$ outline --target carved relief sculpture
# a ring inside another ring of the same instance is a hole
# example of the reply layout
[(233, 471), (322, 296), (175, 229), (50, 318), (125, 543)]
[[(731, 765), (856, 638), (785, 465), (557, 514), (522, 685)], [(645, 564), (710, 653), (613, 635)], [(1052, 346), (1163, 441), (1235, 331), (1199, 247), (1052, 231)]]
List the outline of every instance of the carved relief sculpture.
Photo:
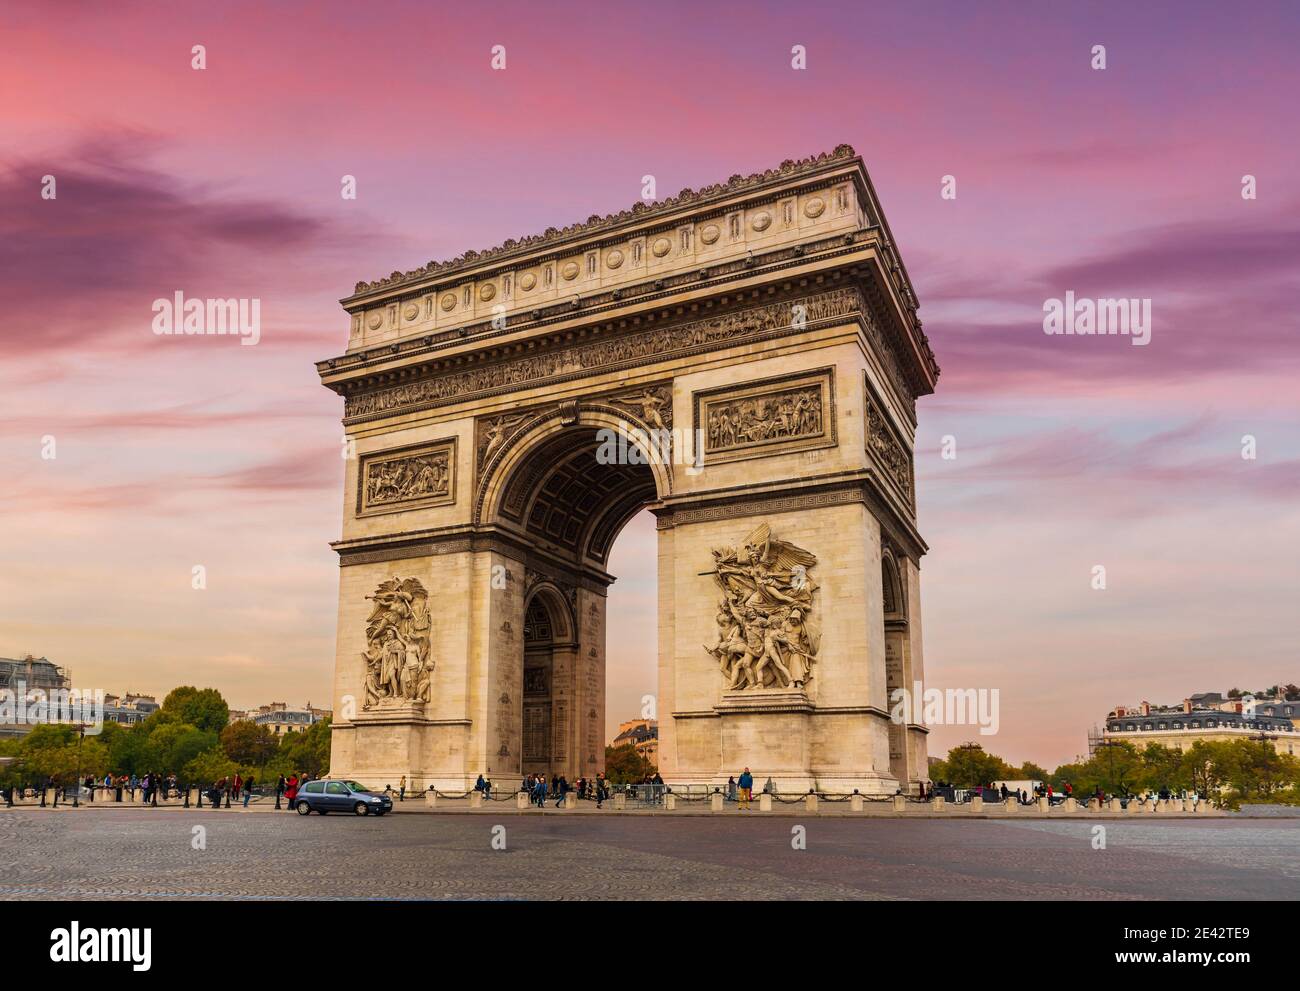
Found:
[(449, 503), (454, 500), (454, 442), (442, 442), (432, 445), (364, 456), (361, 463), (357, 513), (361, 515)]
[(428, 593), (420, 581), (414, 578), (392, 578), (380, 584), (372, 596), (366, 596), (375, 603), (366, 628), (367, 650), (363, 652), (366, 668), (364, 710), (429, 702), (433, 661), (430, 657), (430, 618), (428, 612)]
[(715, 462), (784, 453), (835, 444), (833, 373), (829, 368), (695, 393), (695, 428), (703, 431), (705, 458)]
[(914, 507), (914, 485), (912, 459), (909, 448), (889, 421), (888, 416), (868, 380), (864, 379), (865, 442), (868, 454), (876, 465), (882, 469), (885, 476), (894, 486), (908, 508)]
[(820, 633), (808, 623), (817, 586), (808, 572), (818, 562), (814, 554), (771, 536), (770, 527), (764, 522), (747, 537), (741, 547), (714, 548), (715, 571), (706, 573), (713, 575), (721, 591), (717, 617), (719, 642), (704, 649), (718, 660), (726, 690), (803, 689), (814, 674), (812, 668), (820, 646)]

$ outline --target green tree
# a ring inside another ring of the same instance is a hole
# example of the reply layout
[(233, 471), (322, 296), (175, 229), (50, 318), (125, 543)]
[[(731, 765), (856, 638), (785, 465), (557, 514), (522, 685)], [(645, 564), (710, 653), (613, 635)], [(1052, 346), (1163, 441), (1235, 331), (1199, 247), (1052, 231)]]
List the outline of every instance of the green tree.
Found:
[(959, 788), (970, 788), (980, 785), (986, 785), (994, 781), (1017, 777), (1018, 772), (998, 757), (984, 751), (981, 745), (974, 743), (966, 743), (950, 750), (946, 759), (931, 769), (931, 775), (934, 780), (945, 782)]
[(237, 771), (236, 765), (217, 745), (191, 759), (184, 767), (182, 773), (184, 782), (205, 787), (225, 777), (232, 777)]
[(607, 746), (605, 750), (605, 773), (608, 780), (613, 784), (639, 783), (655, 772), (654, 765), (641, 755), (631, 743), (617, 747)]
[(279, 744), (273, 732), (267, 726), (257, 724), (249, 720), (240, 720), (225, 727), (220, 734), (220, 741), (222, 748), (230, 758), (240, 764), (259, 768), (264, 766), (277, 751)]
[(212, 688), (198, 689), (192, 686), (179, 686), (167, 695), (159, 712), (154, 714), (168, 721), (187, 723), (199, 729), (219, 733), (229, 722), (229, 707), (219, 692)]
[(1022, 779), (1030, 780), (1047, 781), (1050, 777), (1047, 771), (1043, 768), (1030, 761), (1026, 761), (1019, 769), (1013, 772), (1012, 777)]
[[(281, 738), (275, 764), (277, 769), (283, 765), (293, 772), (305, 772), (313, 777), (321, 777), (328, 773), (330, 758), (331, 729), (329, 719), (324, 719), (312, 724), (306, 731), (287, 733)], [(265, 773), (272, 773), (269, 763)]]

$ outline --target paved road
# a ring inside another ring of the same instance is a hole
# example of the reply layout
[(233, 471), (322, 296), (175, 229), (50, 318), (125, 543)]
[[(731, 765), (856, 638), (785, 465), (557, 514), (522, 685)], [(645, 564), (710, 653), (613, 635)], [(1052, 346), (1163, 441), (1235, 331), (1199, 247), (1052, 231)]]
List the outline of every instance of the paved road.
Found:
[[(1296, 823), (1238, 820), (1106, 822), (1106, 850), (1093, 849), (1094, 822), (808, 819), (805, 851), (791, 848), (796, 818), (717, 818), (412, 815), (372, 818), (237, 814), (203, 811), (101, 810), (69, 813), (29, 811), (0, 814), (0, 899), (96, 898), (683, 899), (991, 899), (1296, 898), (1300, 893), (1300, 827)], [(505, 851), (491, 849), (495, 826), (505, 828)], [(195, 826), (204, 826), (206, 849), (194, 849)]]

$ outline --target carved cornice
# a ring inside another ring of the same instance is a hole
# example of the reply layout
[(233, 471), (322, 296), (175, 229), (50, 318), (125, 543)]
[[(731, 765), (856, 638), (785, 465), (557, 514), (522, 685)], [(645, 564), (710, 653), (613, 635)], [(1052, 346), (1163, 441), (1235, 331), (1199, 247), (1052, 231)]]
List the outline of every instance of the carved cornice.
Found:
[(755, 489), (749, 485), (678, 496), (651, 510), (656, 517), (656, 529), (749, 516), (767, 515), (858, 503), (864, 504), (881, 526), (882, 536), (891, 541), (903, 556), (918, 562), (928, 549), (910, 518), (901, 510), (896, 496), (887, 495), (878, 476), (872, 472), (852, 471)]
[(398, 536), (383, 536), (334, 542), (330, 545), (339, 554), (339, 567), (345, 567), (462, 553), (493, 552), (510, 559), (523, 562), (526, 569), (544, 572), (560, 583), (576, 586), (605, 595), (614, 577), (591, 566), (577, 569), (540, 549), (530, 540), (497, 528), (473, 529), (460, 525), (404, 533)]
[[(753, 306), (705, 318), (627, 334), (591, 332), (592, 343), (549, 349), (539, 354), (501, 359), (474, 369), (434, 374), (398, 385), (346, 396), (345, 425), (391, 415), (420, 411), (472, 398), (479, 398), (697, 354), (726, 347), (800, 333), (855, 316), (864, 324), (873, 323), (858, 288), (849, 286), (796, 298)], [(806, 321), (796, 326), (792, 320), (792, 306), (802, 304)]]
[(603, 216), (593, 215), (586, 221), (559, 228), (549, 228), (541, 233), (507, 241), (484, 251), (470, 251), (447, 261), (431, 261), (422, 267), (408, 272), (393, 272), (388, 277), (356, 284), (354, 295), (392, 288), (434, 276), (453, 275), (484, 263), (528, 253), (547, 246), (603, 232), (633, 221), (653, 220), (687, 206), (701, 206), (744, 192), (854, 160), (857, 154), (850, 145), (841, 144), (832, 151), (799, 160), (787, 160), (778, 167), (746, 176), (734, 175), (725, 182), (707, 186), (699, 190), (685, 189), (674, 196), (648, 204), (639, 201), (629, 209)]
[[(728, 283), (758, 275), (767, 275), (812, 262), (823, 262), (859, 252), (863, 247), (883, 246), (879, 228), (843, 232), (820, 240), (779, 247), (753, 256), (714, 263), (698, 269), (659, 275), (641, 282), (532, 307), (520, 307), (503, 316), (390, 341), (315, 362), (321, 376), (337, 372), (354, 372), (382, 365), (398, 357), (406, 358), (462, 347), (468, 341), (488, 347), (497, 338), (570, 320), (579, 312), (588, 318), (612, 309), (625, 308), (630, 304), (650, 304), (665, 301), (683, 289), (725, 288)], [(331, 389), (341, 391), (337, 382), (328, 384)], [(547, 344), (544, 338), (533, 343)]]

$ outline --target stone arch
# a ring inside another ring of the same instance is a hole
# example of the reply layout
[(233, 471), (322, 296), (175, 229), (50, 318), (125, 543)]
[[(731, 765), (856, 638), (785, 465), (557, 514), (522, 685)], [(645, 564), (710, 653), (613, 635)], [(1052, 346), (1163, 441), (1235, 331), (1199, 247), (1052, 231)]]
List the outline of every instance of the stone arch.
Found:
[(572, 646), (577, 641), (577, 624), (571, 603), (559, 586), (550, 580), (542, 580), (527, 590), (524, 600), (525, 621), (524, 634), (525, 643), (529, 641), (529, 619), (535, 607), (539, 606), (546, 611), (549, 628), (545, 641), (555, 646)]
[[(473, 508), (475, 526), (497, 526), (516, 532), (577, 565), (592, 564), (603, 568), (616, 535), (634, 514), (673, 492), (672, 465), (641, 442), (653, 435), (648, 424), (628, 411), (598, 402), (562, 404), (523, 423), (484, 465)], [(606, 437), (625, 437), (628, 451), (638, 451), (645, 464), (597, 464), (597, 449)]]
[(886, 620), (906, 622), (906, 607), (897, 562), (891, 549), (883, 549), (881, 558), (883, 612)]

